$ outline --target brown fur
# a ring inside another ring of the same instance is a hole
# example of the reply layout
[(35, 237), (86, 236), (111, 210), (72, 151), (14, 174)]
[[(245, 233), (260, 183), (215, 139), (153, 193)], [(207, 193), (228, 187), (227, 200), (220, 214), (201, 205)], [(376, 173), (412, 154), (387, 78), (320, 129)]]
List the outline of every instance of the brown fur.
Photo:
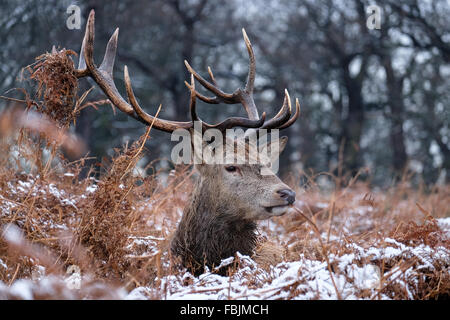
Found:
[(227, 201), (219, 203), (215, 197), (215, 187), (206, 181), (200, 178), (191, 200), (185, 210), (174, 237), (172, 241), (172, 252), (181, 257), (183, 265), (187, 267), (196, 274), (203, 272), (204, 264), (211, 268), (220, 264), (221, 259), (232, 256), (238, 251), (243, 254), (247, 255), (251, 255), (256, 244), (256, 222), (241, 219), (241, 213), (239, 208), (234, 207), (234, 204)]
[[(209, 165), (203, 164), (196, 166), (200, 176), (189, 203), (186, 207), (171, 244), (171, 250), (174, 255), (180, 257), (182, 264), (196, 274), (203, 272), (205, 265), (211, 268), (217, 267), (223, 259), (233, 256), (238, 251), (242, 254), (252, 256), (257, 243), (256, 221), (269, 218), (284, 213), (275, 213), (267, 211), (266, 207), (275, 206), (286, 206), (285, 201), (277, 194), (277, 190), (289, 188), (275, 174), (261, 175), (261, 164), (251, 164), (247, 163), (235, 166), (239, 169), (234, 173), (227, 172), (226, 165), (221, 164)], [(224, 274), (224, 269), (218, 271)]]

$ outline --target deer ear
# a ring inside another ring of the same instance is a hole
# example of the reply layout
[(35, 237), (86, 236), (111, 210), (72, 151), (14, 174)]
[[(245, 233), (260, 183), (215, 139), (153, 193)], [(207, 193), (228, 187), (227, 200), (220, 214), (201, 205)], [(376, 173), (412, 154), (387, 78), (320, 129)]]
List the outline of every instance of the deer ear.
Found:
[[(278, 139), (274, 141), (270, 141), (264, 148), (268, 148), (267, 149), (268, 154), (270, 154), (271, 158), (277, 157), (282, 153), (285, 148), (287, 144), (288, 138), (287, 136), (283, 136)], [(274, 144), (278, 144), (278, 148), (274, 148), (273, 146)], [(272, 154), (272, 150), (274, 152), (276, 152), (276, 154)]]
[[(279, 167), (279, 157), (287, 145), (288, 137), (284, 136), (274, 141), (270, 141), (267, 145), (266, 144), (260, 152), (262, 156), (263, 155), (268, 156), (269, 163), (261, 163), (267, 165), (271, 164), (270, 165), (270, 171), (267, 173), (262, 173), (263, 175), (277, 172)], [(268, 159), (264, 156), (263, 156), (262, 159)], [(268, 167), (263, 167), (264, 171)], [(266, 161), (268, 160), (263, 160)]]
[(288, 141), (288, 137), (286, 136), (282, 136), (279, 140), (279, 154), (281, 154), (284, 150), (286, 146)]
[(278, 139), (277, 140), (268, 142), (261, 150), (261, 154), (267, 155), (269, 158), (272, 166), (276, 163), (278, 163), (279, 157), (285, 148), (287, 144), (288, 138), (287, 136), (283, 136)]

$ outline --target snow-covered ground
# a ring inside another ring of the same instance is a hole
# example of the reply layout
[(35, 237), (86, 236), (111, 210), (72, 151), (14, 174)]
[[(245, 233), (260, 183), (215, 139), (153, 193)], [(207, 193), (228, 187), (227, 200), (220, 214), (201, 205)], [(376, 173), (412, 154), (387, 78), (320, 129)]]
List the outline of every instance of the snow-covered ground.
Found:
[[(126, 299), (147, 299), (155, 294), (155, 291), (164, 292), (165, 299), (359, 299), (363, 291), (366, 299), (389, 299), (393, 298), (383, 294), (377, 295), (386, 283), (391, 284), (395, 282), (403, 287), (408, 292), (409, 298), (414, 299), (410, 290), (415, 290), (414, 284), (418, 283), (423, 275), (419, 270), (425, 269), (431, 271), (435, 270), (434, 264), (438, 260), (450, 265), (450, 249), (442, 247), (433, 248), (423, 245), (412, 248), (387, 237), (382, 243), (377, 243), (367, 248), (363, 248), (353, 243), (344, 245), (345, 249), (349, 249), (355, 253), (339, 255), (329, 254), (329, 263), (338, 267), (331, 271), (326, 261), (310, 260), (300, 253), (296, 261), (279, 263), (268, 270), (261, 269), (250, 257), (237, 254), (241, 267), (230, 277), (222, 276), (209, 272), (201, 275), (197, 278), (187, 272), (181, 276), (167, 276), (161, 279), (159, 287), (138, 287), (127, 295)], [(397, 264), (399, 260), (416, 259), (418, 263), (405, 269), (400, 265), (384, 273), (380, 269), (378, 262)], [(448, 228), (449, 218), (438, 220), (441, 225)], [(373, 263), (363, 263), (363, 261), (373, 261)], [(231, 265), (232, 260), (228, 259)]]
[[(54, 297), (70, 299), (86, 298), (127, 299), (341, 299), (395, 299), (399, 289), (407, 300), (419, 297), (422, 284), (429, 274), (438, 274), (449, 281), (450, 251), (449, 246), (402, 242), (385, 235), (373, 238), (369, 241), (354, 241), (353, 234), (363, 234), (375, 224), (373, 206), (359, 204), (343, 210), (332, 220), (334, 227), (321, 233), (321, 242), (309, 226), (304, 226), (304, 238), (294, 242), (298, 234), (288, 232), (284, 218), (261, 222), (260, 234), (278, 242), (291, 251), (288, 259), (270, 266), (262, 267), (249, 257), (238, 254), (223, 261), (222, 265), (232, 265), (236, 263), (240, 266), (229, 276), (222, 276), (208, 271), (196, 278), (187, 271), (179, 271), (161, 276), (146, 284), (142, 282), (132, 290), (126, 290), (125, 286), (113, 287), (98, 281), (90, 274), (83, 272), (77, 264), (68, 266), (64, 275), (49, 274), (45, 267), (35, 262), (30, 277), (16, 278), (10, 283), (0, 282), (0, 299), (38, 299), (46, 297)], [(69, 212), (78, 210), (79, 202), (97, 191), (96, 183), (87, 186), (83, 195), (72, 195), (53, 184), (41, 185), (30, 179), (7, 185), (9, 190), (0, 195), (0, 214), (4, 217), (11, 217), (20, 204), (12, 200), (14, 194), (40, 195), (56, 201)], [(182, 213), (182, 208), (175, 208), (170, 220), (164, 215), (149, 215), (146, 226), (162, 235), (130, 235), (126, 247), (128, 254), (125, 258), (149, 260), (160, 254), (163, 268), (168, 268), (167, 252), (162, 252), (161, 244), (169, 234), (167, 230), (174, 228)], [(8, 230), (3, 229), (3, 237), (6, 242), (18, 245), (24, 240), (18, 228), (9, 225)], [(443, 234), (450, 240), (450, 217), (435, 220)], [(143, 202), (139, 210), (151, 212), (159, 203), (155, 199)], [(44, 219), (40, 222), (50, 228), (68, 229), (64, 223)], [(11, 277), (7, 262), (0, 257), (0, 272)], [(307, 242), (309, 250), (292, 250), (297, 244)], [(317, 201), (316, 208), (326, 209), (327, 203)], [(331, 222), (324, 218), (323, 223)], [(360, 197), (353, 202), (361, 201)]]

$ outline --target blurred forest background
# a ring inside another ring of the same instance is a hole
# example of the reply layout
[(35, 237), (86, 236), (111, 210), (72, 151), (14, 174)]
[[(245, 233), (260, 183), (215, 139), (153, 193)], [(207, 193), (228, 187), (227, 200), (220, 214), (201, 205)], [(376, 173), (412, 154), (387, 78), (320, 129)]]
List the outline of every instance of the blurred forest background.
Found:
[[(375, 185), (386, 186), (397, 180), (407, 171), (415, 182), (450, 183), (450, 2), (446, 0), (371, 1), (361, 0), (288, 0), (266, 1), (233, 0), (227, 1), (199, 0), (108, 1), (2, 0), (0, 4), (0, 95), (20, 98), (20, 93), (8, 89), (26, 87), (30, 84), (19, 81), (21, 69), (34, 62), (34, 58), (56, 46), (79, 51), (88, 14), (91, 9), (96, 10), (96, 62), (100, 63), (108, 39), (116, 27), (120, 27), (119, 41), (115, 72), (116, 85), (124, 94), (123, 69), (125, 63), (129, 67), (136, 95), (148, 113), (155, 114), (158, 104), (163, 103), (161, 118), (179, 120), (188, 119), (188, 90), (183, 83), (189, 76), (182, 60), (187, 59), (194, 68), (205, 75), (210, 65), (221, 86), (230, 92), (244, 83), (247, 70), (248, 58), (241, 31), (245, 28), (254, 47), (257, 61), (255, 100), (260, 111), (272, 115), (281, 107), (285, 87), (293, 97), (299, 97), (302, 108), (301, 118), (288, 130), (289, 144), (280, 162), (284, 173), (301, 170), (307, 172), (336, 171), (342, 162), (344, 172), (354, 173), (361, 168), (370, 168), (368, 176)], [(120, 113), (114, 114), (111, 108), (104, 106), (97, 110), (89, 107), (83, 111), (74, 129), (89, 145), (90, 154), (99, 158), (112, 154), (112, 149), (143, 134), (145, 130), (141, 124)], [(170, 142), (170, 135), (153, 131), (147, 146), (149, 150), (146, 161), (170, 157), (171, 148), (177, 142)], [(245, 115), (240, 106), (213, 107), (200, 103), (198, 111), (206, 121), (217, 121), (229, 115)], [(70, 30), (65, 23), (70, 14), (66, 10), (71, 3), (81, 7), (81, 29)], [(367, 27), (369, 5), (377, 5), (381, 10), (381, 28), (372, 30)], [(104, 99), (99, 89), (89, 95), (89, 100)], [(94, 84), (83, 79), (80, 95)], [(0, 99), (0, 109), (7, 107), (8, 102)]]

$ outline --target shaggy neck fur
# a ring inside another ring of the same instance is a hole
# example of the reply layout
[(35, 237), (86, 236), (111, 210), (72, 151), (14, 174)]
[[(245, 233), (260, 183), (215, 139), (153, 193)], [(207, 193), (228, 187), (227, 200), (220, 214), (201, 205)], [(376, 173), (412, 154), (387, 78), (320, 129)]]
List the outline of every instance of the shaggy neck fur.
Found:
[[(242, 220), (242, 209), (230, 199), (226, 199), (219, 185), (209, 183), (203, 179), (199, 179), (193, 195), (190, 202), (186, 207), (171, 244), (171, 251), (182, 260), (183, 265), (195, 274), (203, 273), (205, 265), (211, 268), (220, 264), (221, 260), (235, 255), (237, 251), (245, 255), (251, 255), (255, 247), (257, 238), (255, 233), (256, 225), (253, 221)], [(218, 271), (222, 273), (226, 271), (222, 270)]]

